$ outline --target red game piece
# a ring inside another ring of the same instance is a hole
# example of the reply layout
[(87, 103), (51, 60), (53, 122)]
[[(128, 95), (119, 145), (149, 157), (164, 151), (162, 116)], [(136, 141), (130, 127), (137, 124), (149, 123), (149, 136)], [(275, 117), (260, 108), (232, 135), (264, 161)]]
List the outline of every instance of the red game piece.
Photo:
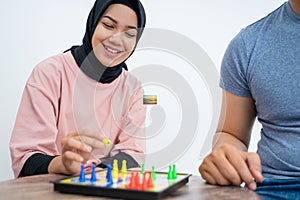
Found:
[(139, 172), (132, 172), (131, 175), (130, 182), (127, 187), (131, 189), (136, 189), (136, 190), (140, 189), (140, 183), (139, 176)]
[(133, 189), (140, 189), (141, 187), (140, 181), (140, 177), (139, 172), (135, 172), (134, 180), (135, 184), (135, 188)]
[(147, 173), (144, 172), (143, 176), (142, 187), (143, 191), (144, 190), (148, 188), (147, 185), (147, 179), (146, 181), (147, 177)]
[(151, 172), (146, 172), (145, 174), (144, 172), (143, 178), (142, 189), (145, 190), (149, 188), (152, 188), (153, 187), (152, 178)]
[(152, 188), (154, 186), (153, 183), (153, 179), (152, 181), (153, 176), (152, 178), (152, 172), (147, 172), (148, 174), (147, 186), (148, 188)]
[(135, 188), (134, 176), (134, 172), (132, 172), (131, 175), (129, 185), (128, 183), (127, 188), (128, 188), (132, 189)]

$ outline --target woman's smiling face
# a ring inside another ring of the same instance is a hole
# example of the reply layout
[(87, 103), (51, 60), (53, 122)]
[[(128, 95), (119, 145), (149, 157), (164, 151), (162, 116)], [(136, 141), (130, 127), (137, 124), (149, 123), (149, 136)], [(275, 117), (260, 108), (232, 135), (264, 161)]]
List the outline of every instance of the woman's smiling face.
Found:
[(120, 4), (111, 4), (107, 9), (101, 17), (95, 30), (92, 37), (92, 45), (95, 55), (100, 62), (104, 65), (108, 67), (112, 67), (119, 64), (128, 58), (128, 57), (134, 49), (137, 40), (138, 22), (136, 13), (130, 8), (124, 5)]

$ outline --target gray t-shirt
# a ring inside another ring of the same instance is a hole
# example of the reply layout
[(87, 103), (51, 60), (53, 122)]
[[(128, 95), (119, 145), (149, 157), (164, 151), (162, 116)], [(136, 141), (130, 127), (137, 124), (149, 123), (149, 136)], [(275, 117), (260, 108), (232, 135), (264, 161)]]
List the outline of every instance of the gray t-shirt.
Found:
[(220, 86), (227, 91), (233, 94), (244, 97), (251, 97), (254, 99), (256, 108), (258, 121), (262, 124), (261, 139), (258, 144), (258, 153), (261, 158), (264, 177), (280, 179), (300, 177), (300, 16), (294, 13), (288, 2), (284, 4), (264, 18), (244, 28), (230, 43), (222, 61)]

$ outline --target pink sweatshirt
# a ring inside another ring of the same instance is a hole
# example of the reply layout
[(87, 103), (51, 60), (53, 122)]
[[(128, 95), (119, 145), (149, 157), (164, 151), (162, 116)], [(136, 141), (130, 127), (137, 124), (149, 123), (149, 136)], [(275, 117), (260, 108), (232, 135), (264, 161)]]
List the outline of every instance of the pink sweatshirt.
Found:
[(112, 141), (113, 145), (93, 152), (96, 157), (100, 159), (107, 156), (112, 156), (119, 152), (119, 150), (129, 154), (140, 164), (144, 161), (144, 155), (146, 146), (145, 141), (145, 129), (144, 129), (146, 113), (146, 108), (143, 104), (143, 90), (137, 79), (124, 70), (118, 78), (109, 84), (105, 84), (95, 81), (84, 74), (77, 65), (70, 51), (69, 52), (51, 57), (38, 64), (32, 73), (27, 82), (22, 98), (16, 120), (11, 139), (10, 146), (12, 161), (12, 165), (15, 177), (20, 176), (20, 172), (26, 160), (32, 155), (36, 153), (42, 153), (48, 155), (61, 155), (61, 139), (70, 132), (84, 130), (89, 130), (98, 132), (104, 135)]

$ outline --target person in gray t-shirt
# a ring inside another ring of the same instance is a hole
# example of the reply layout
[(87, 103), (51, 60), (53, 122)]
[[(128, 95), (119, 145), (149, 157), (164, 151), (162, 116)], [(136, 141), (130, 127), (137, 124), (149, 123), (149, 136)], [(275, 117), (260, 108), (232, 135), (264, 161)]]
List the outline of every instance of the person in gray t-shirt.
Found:
[[(214, 141), (213, 150), (204, 160), (198, 169), (203, 177), (209, 184), (228, 185), (239, 185), (244, 181), (249, 189), (255, 190), (257, 186), (255, 180), (261, 182), (263, 178), (272, 179), (288, 179), (300, 177), (300, 81), (300, 0), (290, 0), (265, 17), (243, 29), (230, 43), (224, 56), (221, 69), (221, 80), (220, 85), (224, 91), (224, 99), (222, 115)], [(251, 153), (247, 151), (251, 136), (251, 130), (256, 117), (262, 125), (261, 138), (258, 144), (257, 153)]]

